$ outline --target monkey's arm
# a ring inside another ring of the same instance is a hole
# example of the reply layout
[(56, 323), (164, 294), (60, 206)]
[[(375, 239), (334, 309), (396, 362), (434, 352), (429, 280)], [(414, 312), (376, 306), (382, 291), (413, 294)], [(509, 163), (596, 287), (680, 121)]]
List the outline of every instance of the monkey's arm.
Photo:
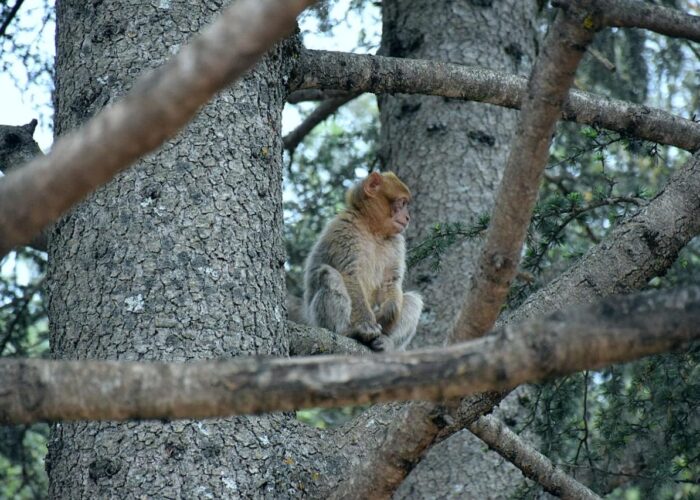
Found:
[(356, 338), (364, 343), (368, 343), (377, 338), (381, 333), (381, 328), (372, 312), (368, 298), (368, 293), (364, 288), (356, 273), (350, 271), (342, 273), (343, 280), (345, 284), (348, 294), (351, 300), (351, 310), (350, 325), (346, 336)]
[(391, 329), (398, 320), (401, 314), (401, 308), (403, 301), (403, 293), (399, 284), (392, 282), (385, 285), (382, 295), (382, 300), (379, 306), (379, 310), (376, 316), (377, 321), (385, 334)]
[(382, 327), (383, 333), (387, 334), (400, 318), (403, 301), (402, 283), (405, 270), (405, 266), (402, 258), (403, 252), (398, 251), (397, 262), (387, 270), (380, 290), (377, 317), (377, 321)]

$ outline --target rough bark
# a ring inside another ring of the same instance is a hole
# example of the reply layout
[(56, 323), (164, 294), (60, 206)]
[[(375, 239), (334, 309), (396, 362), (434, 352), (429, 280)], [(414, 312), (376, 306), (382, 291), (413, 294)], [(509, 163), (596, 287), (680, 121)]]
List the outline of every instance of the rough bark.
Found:
[[(308, 50), (302, 52), (292, 83), (293, 88), (306, 89), (294, 91), (291, 95), (319, 89), (342, 89), (335, 92), (356, 92), (424, 94), (485, 103), (519, 110), (528, 79), (511, 73), (477, 66), (452, 64), (435, 60), (412, 59)], [(573, 89), (564, 105), (562, 116), (564, 120), (600, 127), (654, 142), (671, 145), (690, 151), (700, 149), (700, 124), (660, 109), (627, 102)], [(475, 140), (479, 137), (467, 131), (470, 139)], [(485, 108), (479, 107), (481, 113)]]
[[(57, 224), (50, 243), (48, 304), (53, 357), (74, 360), (97, 359), (189, 361), (257, 354), (284, 356), (288, 351), (285, 322), (281, 197), (282, 147), (279, 129), (286, 90), (283, 83), (294, 47), (287, 42), (277, 47), (244, 80), (225, 90), (180, 134), (79, 205)], [(63, 498), (153, 497), (158, 498), (296, 497), (339, 472), (346, 464), (340, 456), (334, 463), (319, 462), (320, 432), (297, 422), (291, 414), (200, 421), (60, 424), (53, 426), (47, 462), (50, 480), (50, 497)], [(90, 2), (64, 0), (58, 3), (56, 130), (65, 133), (129, 90), (136, 75), (162, 63), (215, 15), (214, 2), (148, 2), (132, 1)], [(253, 24), (249, 17), (241, 35)]]
[[(229, 8), (199, 36), (161, 67), (147, 74), (136, 83), (126, 97), (98, 115), (85, 126), (61, 137), (54, 145), (49, 155), (37, 157), (30, 165), (12, 172), (0, 181), (0, 256), (4, 255), (14, 246), (27, 242), (44, 227), (55, 220), (73, 205), (143, 155), (153, 150), (183, 127), (215, 93), (242, 75), (275, 41), (292, 32), (297, 14), (313, 0), (240, 0)], [(124, 31), (125, 26), (109, 26), (107, 33), (96, 38), (129, 37), (134, 33)], [(84, 96), (86, 102), (79, 103), (80, 107), (104, 105), (107, 95)], [(94, 43), (100, 45), (104, 40), (94, 39), (79, 49), (90, 52)], [(63, 124), (60, 132), (74, 127)], [(69, 88), (72, 82), (63, 82)]]
[(517, 327), (502, 329), (484, 339), (442, 348), (361, 357), (321, 356), (285, 359), (244, 359), (230, 362), (165, 364), (123, 363), (111, 361), (90, 361), (0, 360), (0, 376), (6, 383), (0, 396), (0, 423), (28, 423), (39, 420), (102, 420), (202, 418), (259, 413), (319, 406), (336, 406), (406, 400), (442, 401), (478, 392), (509, 389), (523, 383), (603, 366), (677, 348), (700, 338), (700, 287), (650, 296), (619, 297), (578, 310), (560, 312), (546, 319), (532, 320)]

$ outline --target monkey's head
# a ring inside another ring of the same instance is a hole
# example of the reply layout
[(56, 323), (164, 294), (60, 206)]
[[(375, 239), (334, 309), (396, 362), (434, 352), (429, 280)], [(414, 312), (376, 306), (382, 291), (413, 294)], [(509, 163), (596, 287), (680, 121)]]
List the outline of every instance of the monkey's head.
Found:
[(410, 189), (392, 172), (379, 173), (373, 171), (369, 176), (349, 190), (346, 196), (347, 206), (356, 211), (365, 219), (373, 233), (387, 237), (393, 236), (402, 233), (408, 226), (410, 219), (408, 207), (411, 198)]

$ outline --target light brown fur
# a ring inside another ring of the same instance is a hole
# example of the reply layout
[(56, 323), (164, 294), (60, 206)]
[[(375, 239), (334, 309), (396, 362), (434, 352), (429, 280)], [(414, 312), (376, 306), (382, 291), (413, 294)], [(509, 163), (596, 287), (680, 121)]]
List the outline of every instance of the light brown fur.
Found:
[(347, 207), (327, 225), (311, 252), (306, 264), (304, 304), (306, 318), (310, 324), (327, 328), (337, 333), (355, 338), (376, 350), (404, 349), (415, 333), (422, 306), (421, 296), (414, 292), (403, 293), (402, 286), (405, 269), (405, 241), (402, 233), (409, 221), (407, 204), (410, 199), (410, 191), (392, 172), (373, 173), (349, 190), (346, 197)]

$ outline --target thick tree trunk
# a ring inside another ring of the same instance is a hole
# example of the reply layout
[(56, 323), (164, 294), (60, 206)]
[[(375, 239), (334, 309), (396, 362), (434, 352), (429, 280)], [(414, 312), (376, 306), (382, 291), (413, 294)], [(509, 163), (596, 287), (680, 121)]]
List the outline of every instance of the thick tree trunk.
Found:
[[(285, 41), (273, 51), (245, 79), (207, 105), (181, 134), (82, 203), (58, 223), (51, 237), (48, 279), (52, 351), (54, 358), (188, 361), (251, 354), (287, 355), (288, 347), (285, 324), (281, 200), (281, 154), (280, 121), (285, 92), (283, 85), (294, 44)], [(307, 469), (308, 457), (289, 456), (297, 438), (316, 431), (300, 427), (288, 414), (249, 418), (235, 418), (197, 422), (85, 423), (55, 425), (52, 432), (48, 465), (52, 498), (151, 497), (155, 498), (238, 497), (293, 495), (312, 481), (317, 469)], [(136, 75), (163, 62), (215, 15), (210, 2), (64, 1), (58, 3), (56, 133), (65, 133), (128, 90)]]
[[(496, 188), (501, 176), (515, 125), (516, 112), (486, 105), (434, 97), (399, 95), (381, 97), (382, 150), (385, 167), (395, 170), (403, 177), (414, 192), (413, 215), (414, 229), (409, 232), (409, 247), (426, 236), (435, 223), (453, 222), (474, 223), (479, 215), (490, 212)], [(536, 5), (535, 1), (465, 2), (414, 2), (407, 0), (386, 0), (383, 4), (383, 27), (382, 54), (390, 56), (432, 59), (461, 64), (476, 64), (492, 69), (527, 75), (535, 56), (536, 33), (534, 28)], [(402, 498), (429, 496), (459, 497), (467, 493), (474, 497), (508, 495), (519, 482), (520, 472), (493, 452), (486, 452), (484, 444), (468, 432), (461, 432), (430, 451), (403, 483), (396, 496)], [(412, 280), (422, 291), (425, 301), (425, 310), (419, 330), (418, 345), (432, 345), (442, 342), (451, 329), (464, 299), (467, 284), (478, 254), (480, 241), (466, 241), (450, 249), (437, 273), (424, 264), (412, 271)], [(517, 413), (516, 407), (508, 413)]]

